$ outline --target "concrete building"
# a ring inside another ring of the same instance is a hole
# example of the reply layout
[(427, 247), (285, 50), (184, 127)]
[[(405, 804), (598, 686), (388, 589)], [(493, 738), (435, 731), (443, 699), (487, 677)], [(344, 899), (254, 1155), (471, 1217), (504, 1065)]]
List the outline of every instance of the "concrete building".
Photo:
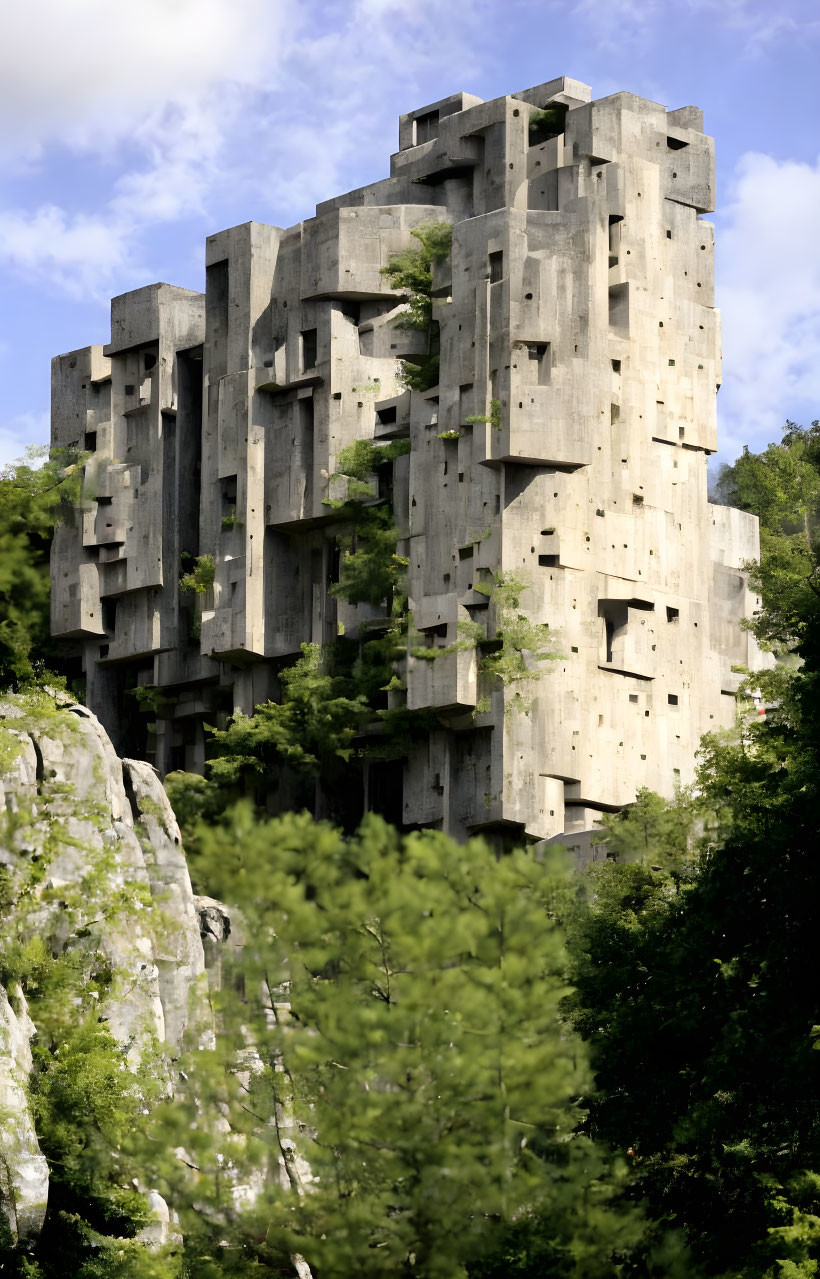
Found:
[[(666, 795), (691, 779), (699, 737), (735, 718), (736, 664), (755, 665), (758, 656), (739, 622), (753, 607), (741, 565), (757, 553), (757, 520), (707, 501), (707, 459), (716, 447), (715, 400), (720, 381), (719, 320), (713, 298), (713, 230), (700, 216), (713, 207), (714, 149), (695, 106), (672, 110), (624, 92), (593, 102), (588, 86), (564, 77), (488, 103), (461, 92), (403, 116), (389, 178), (318, 205), (315, 217), (287, 230), (251, 222), (207, 238), (205, 295), (158, 283), (112, 300), (111, 341), (55, 358), (53, 369), (53, 445), (88, 449), (85, 508), (58, 532), (53, 555), (53, 633), (69, 641), (86, 674), (88, 703), (122, 750), (145, 752), (161, 770), (204, 767), (204, 726), (278, 696), (278, 674), (307, 640), (325, 644), (379, 625), (379, 608), (345, 604), (328, 593), (338, 564), (337, 458), (352, 441), (409, 439), (410, 452), (393, 460), (389, 486), (409, 575), (409, 607), (422, 644), (452, 648), (461, 621), (496, 623), (491, 591), (498, 574), (523, 580), (522, 612), (555, 631), (562, 658), (541, 664), (524, 712), (513, 705), (516, 690), (496, 682), (485, 698), (475, 649), (405, 662), (407, 706), (436, 711), (432, 729), (392, 774), (370, 778), (367, 800), (409, 823), (435, 825), (456, 834), (505, 828), (536, 840), (592, 829), (599, 814), (629, 802), (643, 784)], [(401, 360), (420, 356), (425, 335), (397, 326), (405, 304), (382, 271), (420, 223), (452, 223), (452, 254), (434, 270), (434, 313), (440, 332), (440, 382), (424, 393), (404, 389)], [(180, 573), (202, 555), (214, 556), (215, 580), (197, 599), (179, 593)], [(133, 689), (157, 687), (164, 697), (150, 735)]]

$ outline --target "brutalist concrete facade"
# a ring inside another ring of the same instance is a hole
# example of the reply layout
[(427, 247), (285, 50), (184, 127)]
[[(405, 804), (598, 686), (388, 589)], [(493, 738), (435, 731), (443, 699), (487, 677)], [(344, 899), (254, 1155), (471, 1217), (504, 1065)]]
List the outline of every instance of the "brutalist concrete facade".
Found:
[[(431, 824), (455, 833), (504, 828), (537, 840), (592, 829), (599, 814), (630, 802), (643, 784), (666, 795), (691, 779), (699, 736), (734, 721), (735, 665), (755, 665), (759, 658), (740, 622), (754, 606), (741, 565), (758, 552), (756, 519), (707, 502), (706, 458), (716, 449), (715, 400), (720, 381), (719, 318), (713, 302), (713, 228), (699, 216), (713, 208), (713, 145), (694, 106), (672, 111), (624, 92), (593, 102), (587, 85), (564, 78), (489, 103), (461, 93), (403, 116), (390, 178), (319, 205), (315, 217), (287, 230), (252, 222), (208, 237), (205, 296), (160, 283), (113, 299), (111, 342), (56, 358), (53, 373), (53, 444), (88, 449), (86, 508), (59, 531), (53, 554), (53, 632), (71, 642), (87, 677), (87, 699), (122, 750), (143, 749), (161, 770), (204, 767), (204, 725), (278, 695), (278, 673), (306, 640), (325, 644), (379, 625), (378, 609), (341, 603), (328, 594), (338, 564), (337, 457), (354, 440), (410, 439), (410, 453), (393, 461), (390, 482), (418, 643), (449, 648), (463, 619), (496, 625), (489, 587), (499, 573), (527, 582), (522, 609), (555, 631), (562, 658), (542, 664), (525, 712), (512, 705), (515, 690), (496, 686), (486, 708), (474, 649), (406, 663), (407, 705), (437, 712), (434, 728), (401, 765), (401, 815), (408, 824)], [(434, 272), (435, 317), (440, 326), (441, 383), (424, 394), (403, 389), (400, 360), (422, 354), (424, 335), (396, 326), (404, 305), (381, 271), (395, 253), (414, 244), (412, 228), (429, 221), (452, 223), (452, 253)], [(214, 586), (194, 603), (177, 588), (183, 564), (206, 553), (216, 561)], [(164, 696), (153, 734), (140, 742), (142, 716), (129, 689), (158, 685)], [(551, 105), (566, 108), (562, 132), (531, 145), (530, 115)], [(365, 803), (380, 805), (377, 773), (364, 781)]]

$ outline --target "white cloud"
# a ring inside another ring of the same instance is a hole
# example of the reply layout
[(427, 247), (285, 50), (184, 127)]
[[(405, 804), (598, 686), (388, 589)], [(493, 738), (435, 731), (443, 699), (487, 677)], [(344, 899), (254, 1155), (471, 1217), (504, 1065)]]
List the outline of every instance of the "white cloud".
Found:
[[(442, 11), (436, 0), (358, 0), (330, 15), (320, 2), (286, 8), (287, 0), (148, 0), (127, 18), (107, 0), (77, 0), (68, 24), (65, 0), (34, 0), (33, 8), (43, 21), (57, 12), (56, 29), (49, 29), (41, 61), (20, 38), (32, 26), (7, 13), (0, 19), (17, 39), (22, 65), (0, 90), (0, 130), (11, 103), (31, 113), (38, 140), (56, 138), (67, 146), (95, 146), (109, 163), (112, 176), (107, 196), (89, 213), (71, 214), (56, 203), (33, 209), (0, 210), (0, 260), (33, 281), (76, 295), (106, 296), (145, 279), (138, 257), (145, 230), (183, 217), (208, 216), (226, 189), (259, 220), (293, 221), (311, 216), (314, 204), (350, 184), (345, 175), (359, 158), (394, 150), (396, 122), (377, 106), (402, 87), (401, 111), (419, 105), (417, 85), (436, 78), (451, 83), (453, 65), (468, 79), (475, 69), (463, 20), (487, 12), (492, 0), (466, 0), (459, 12)], [(126, 145), (131, 165), (124, 173), (114, 163)], [(56, 58), (60, 31), (65, 39), (64, 57)], [(225, 42), (220, 59), (213, 54), (221, 39)], [(11, 59), (7, 45), (0, 64)], [(372, 177), (385, 176), (382, 164)]]
[(131, 250), (127, 227), (99, 216), (81, 214), (71, 217), (55, 205), (45, 205), (30, 214), (20, 211), (0, 211), (0, 258), (23, 275), (59, 288), (75, 296), (105, 296), (108, 285), (129, 266)]
[(162, 103), (199, 95), (220, 79), (249, 83), (272, 70), (284, 0), (142, 0), (135, 6), (103, 0), (29, 0), (0, 6), (0, 140), (7, 151), (20, 152), (53, 140), (88, 146), (116, 140)]
[(719, 399), (723, 451), (736, 453), (745, 441), (758, 448), (779, 437), (779, 429), (787, 417), (811, 411), (820, 417), (820, 236), (820, 159), (815, 166), (751, 153), (739, 161), (718, 239), (718, 270), (717, 297), (722, 309), (725, 380)]

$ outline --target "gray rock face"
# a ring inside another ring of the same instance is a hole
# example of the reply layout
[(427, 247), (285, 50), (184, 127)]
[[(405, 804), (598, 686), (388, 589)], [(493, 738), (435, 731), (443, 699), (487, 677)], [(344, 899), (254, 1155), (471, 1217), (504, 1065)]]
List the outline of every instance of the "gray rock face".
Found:
[(0, 1116), (2, 1120), (0, 1142), (0, 1196), (13, 1240), (17, 1242), (40, 1230), (45, 1214), (48, 1194), (48, 1167), (39, 1147), (26, 1093), (26, 1084), (32, 1065), (30, 1042), (35, 1030), (20, 988), (12, 990), (12, 1000), (0, 986)]
[[(148, 763), (120, 760), (94, 714), (59, 693), (55, 696), (9, 697), (0, 706), (0, 869), (10, 906), (0, 921), (0, 944), (5, 970), (13, 970), (14, 947), (39, 936), (54, 955), (72, 951), (87, 984), (78, 997), (84, 1014), (95, 1007), (132, 1066), (157, 1043), (164, 1049), (169, 1077), (187, 1031), (203, 1044), (211, 1038), (210, 1019), (200, 921), (174, 815), (161, 784)], [(0, 1203), (15, 1241), (38, 1231), (45, 1216), (49, 1171), (39, 1147), (26, 1087), (32, 1064), (30, 1042), (37, 1032), (37, 1000), (27, 1003), (22, 987), (12, 979), (0, 994)]]
[(152, 767), (147, 762), (125, 759), (122, 763), (126, 792), (131, 802), (137, 836), (140, 842), (154, 907), (154, 952), (160, 1000), (163, 1012), (165, 1042), (176, 1051), (180, 1048), (185, 1030), (196, 1024), (202, 1033), (207, 1029), (202, 1015), (207, 1011), (207, 982), (199, 919), (177, 823), (162, 785)]

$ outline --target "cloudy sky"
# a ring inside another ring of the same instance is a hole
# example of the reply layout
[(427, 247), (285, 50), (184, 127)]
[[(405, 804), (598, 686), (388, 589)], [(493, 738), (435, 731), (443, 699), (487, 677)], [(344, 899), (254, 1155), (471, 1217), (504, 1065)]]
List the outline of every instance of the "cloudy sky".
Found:
[(312, 215), (316, 201), (386, 175), (389, 153), (397, 148), (397, 115), (462, 88), (487, 100), (567, 73), (590, 84), (596, 97), (624, 89), (673, 107), (700, 104), (718, 149), (718, 302), (723, 311), (724, 382), (719, 399), (722, 456), (776, 439), (786, 418), (805, 423), (820, 415), (820, 8), (814, 0), (420, 0), (113, 0), (6, 0), (0, 9), (0, 327), (0, 463), (48, 436), (49, 361), (53, 354), (107, 339), (109, 296), (159, 279), (192, 288), (204, 288), (204, 235), (250, 219), (285, 226)]

